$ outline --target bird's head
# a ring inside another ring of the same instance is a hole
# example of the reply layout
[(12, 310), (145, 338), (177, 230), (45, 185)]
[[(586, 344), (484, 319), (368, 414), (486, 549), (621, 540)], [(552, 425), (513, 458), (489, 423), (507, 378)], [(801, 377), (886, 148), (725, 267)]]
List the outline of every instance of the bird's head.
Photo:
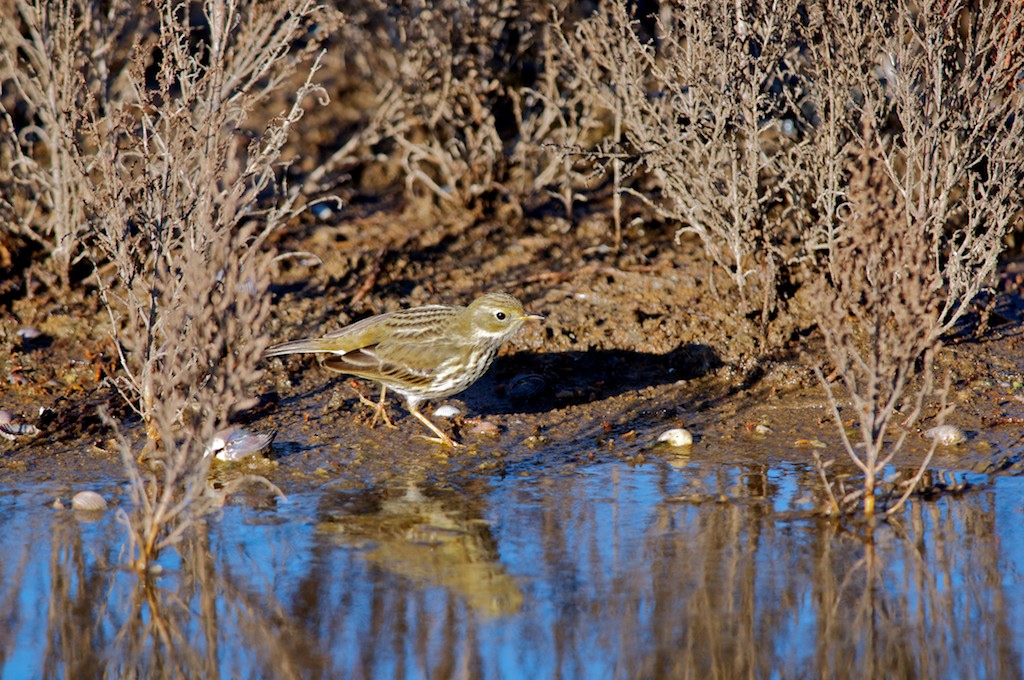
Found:
[(474, 334), (480, 340), (491, 338), (498, 338), (505, 339), (511, 336), (525, 320), (543, 320), (542, 316), (535, 314), (528, 314), (524, 309), (521, 303), (513, 296), (502, 293), (489, 293), (474, 300), (466, 309), (464, 313)]

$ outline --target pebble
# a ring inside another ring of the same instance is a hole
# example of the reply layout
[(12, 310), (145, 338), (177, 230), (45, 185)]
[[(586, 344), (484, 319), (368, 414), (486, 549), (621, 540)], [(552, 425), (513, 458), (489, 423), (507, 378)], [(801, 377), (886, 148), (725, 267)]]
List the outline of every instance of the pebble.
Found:
[(441, 405), (434, 410), (433, 415), (438, 418), (449, 419), (457, 417), (462, 412), (457, 407), (450, 405)]
[(21, 369), (13, 369), (8, 374), (8, 382), (13, 385), (25, 385), (29, 383), (29, 379), (24, 374)]
[(91, 491), (80, 491), (73, 496), (71, 502), (71, 506), (73, 510), (96, 512), (107, 509), (107, 503), (103, 496), (98, 493)]
[(693, 436), (689, 431), (683, 428), (672, 428), (660, 434), (657, 439), (657, 443), (663, 443), (675, 448), (679, 448), (691, 446), (693, 442)]
[(939, 445), (946, 446), (952, 446), (961, 444), (967, 441), (967, 435), (961, 428), (951, 425), (942, 425), (928, 429), (923, 433), (926, 438), (936, 441)]

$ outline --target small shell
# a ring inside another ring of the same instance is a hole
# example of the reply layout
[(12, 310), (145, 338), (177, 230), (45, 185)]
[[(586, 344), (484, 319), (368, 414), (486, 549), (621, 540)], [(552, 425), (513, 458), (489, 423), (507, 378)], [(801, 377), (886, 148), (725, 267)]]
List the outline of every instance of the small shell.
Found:
[(693, 442), (693, 436), (688, 430), (681, 428), (673, 428), (661, 433), (657, 439), (657, 443), (663, 443), (675, 448), (679, 448), (691, 446)]
[(5, 423), (0, 425), (0, 436), (13, 441), (21, 437), (30, 437), (38, 435), (40, 431), (35, 425), (24, 423)]
[(928, 429), (923, 433), (926, 438), (934, 440), (940, 445), (945, 446), (952, 446), (967, 442), (967, 436), (965, 432), (958, 427), (951, 425), (942, 425)]
[(103, 496), (98, 493), (91, 491), (82, 491), (75, 494), (71, 501), (71, 505), (72, 509), (82, 511), (97, 512), (107, 509), (107, 503)]
[(24, 340), (29, 341), (37, 339), (43, 336), (43, 333), (39, 330), (33, 327), (26, 327), (20, 329), (15, 333)]
[(230, 427), (216, 433), (205, 452), (205, 456), (214, 455), (218, 460), (230, 462), (237, 462), (260, 452), (270, 446), (276, 435), (276, 430), (264, 433), (253, 433), (239, 427)]
[(7, 378), (8, 382), (13, 385), (25, 385), (30, 382), (21, 369), (17, 368), (9, 371)]
[(480, 435), (496, 436), (500, 434), (500, 430), (497, 425), (492, 422), (485, 420), (480, 421), (480, 422), (473, 424), (470, 430), (472, 433)]
[(536, 374), (520, 374), (515, 376), (508, 382), (507, 393), (510, 398), (514, 400), (527, 400), (541, 393), (546, 387), (546, 381), (543, 376)]
[(442, 405), (434, 410), (433, 415), (438, 418), (450, 419), (458, 416), (461, 412), (457, 407), (450, 405)]

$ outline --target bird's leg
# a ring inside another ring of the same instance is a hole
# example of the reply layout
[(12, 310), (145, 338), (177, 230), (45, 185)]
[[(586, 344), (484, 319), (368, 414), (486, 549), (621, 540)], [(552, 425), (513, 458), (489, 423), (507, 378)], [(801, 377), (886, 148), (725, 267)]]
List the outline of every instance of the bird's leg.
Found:
[(353, 381), (350, 382), (360, 402), (365, 405), (374, 408), (374, 413), (370, 423), (370, 427), (375, 427), (378, 421), (382, 419), (387, 426), (392, 428), (396, 427), (388, 415), (386, 408), (386, 398), (387, 390), (386, 386), (382, 385), (380, 399), (376, 402), (374, 402), (363, 395), (355, 386)]
[(386, 401), (387, 390), (386, 386), (381, 385), (381, 392), (379, 400), (376, 405), (376, 409), (373, 417), (371, 421), (371, 427), (375, 426), (378, 420), (382, 419), (387, 426), (394, 429), (396, 427), (389, 417), (386, 408)]
[(418, 419), (439, 437), (429, 437), (421, 435), (417, 437), (453, 448), (461, 446), (439, 428), (424, 415), (419, 410), (417, 406), (411, 403), (407, 404), (410, 413)]

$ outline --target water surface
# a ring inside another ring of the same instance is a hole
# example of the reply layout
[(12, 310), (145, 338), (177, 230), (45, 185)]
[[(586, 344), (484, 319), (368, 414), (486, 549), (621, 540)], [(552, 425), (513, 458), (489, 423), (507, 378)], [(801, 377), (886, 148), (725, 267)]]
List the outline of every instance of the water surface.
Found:
[[(165, 676), (406, 678), (909, 677), (1020, 677), (1024, 631), (1021, 565), (1024, 558), (1024, 482), (1016, 477), (975, 480), (977, 488), (961, 496), (914, 502), (891, 524), (879, 526), (867, 541), (865, 531), (813, 516), (814, 469), (786, 461), (741, 465), (651, 456), (641, 465), (573, 459), (519, 464), (502, 477), (408, 481), (402, 486), (353, 490), (334, 483), (290, 495), (286, 502), (230, 505), (161, 559), (163, 574), (146, 578), (122, 569), (125, 532), (111, 511), (94, 520), (48, 507), (56, 492), (45, 485), (3, 489), (0, 500), (6, 547), (0, 557), (3, 677)], [(104, 491), (115, 498), (120, 488), (113, 482)]]

